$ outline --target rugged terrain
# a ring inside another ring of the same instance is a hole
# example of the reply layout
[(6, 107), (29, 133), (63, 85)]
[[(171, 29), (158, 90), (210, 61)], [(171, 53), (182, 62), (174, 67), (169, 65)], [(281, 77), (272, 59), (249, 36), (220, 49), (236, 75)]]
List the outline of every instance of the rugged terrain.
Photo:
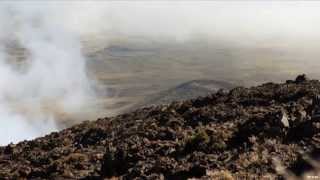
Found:
[(127, 114), (85, 122), (67, 129), (30, 141), (25, 141), (0, 148), (0, 178), (5, 179), (15, 179), (19, 178), (34, 179), (98, 179), (116, 177), (130, 179), (142, 177), (148, 179), (186, 179), (190, 178), (213, 179), (221, 178), (230, 179), (242, 178), (246, 179), (275, 178), (279, 179), (288, 178), (315, 177), (319, 173), (320, 165), (318, 161), (320, 157), (320, 119), (311, 117), (315, 109), (314, 96), (320, 93), (320, 82), (316, 80), (308, 80), (305, 76), (301, 75), (294, 80), (289, 80), (282, 84), (268, 83), (249, 88), (239, 87), (228, 91), (220, 90), (213, 94), (204, 97), (162, 105), (146, 107)]

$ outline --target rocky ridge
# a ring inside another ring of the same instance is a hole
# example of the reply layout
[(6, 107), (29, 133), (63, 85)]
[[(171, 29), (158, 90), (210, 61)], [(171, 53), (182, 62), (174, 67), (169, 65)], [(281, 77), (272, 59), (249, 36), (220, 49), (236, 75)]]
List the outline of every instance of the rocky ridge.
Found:
[(30, 141), (25, 141), (0, 148), (0, 179), (95, 179), (112, 178), (132, 179), (136, 178), (149, 179), (186, 179), (190, 178), (211, 179), (223, 178), (228, 179), (259, 179), (263, 177), (280, 179), (289, 178), (304, 178), (320, 174), (318, 161), (320, 157), (320, 119), (313, 117), (315, 107), (314, 98), (320, 91), (320, 82), (316, 80), (310, 80), (303, 74), (294, 79), (281, 84), (268, 83), (255, 87), (248, 88), (240, 87), (227, 91), (221, 90), (211, 95), (190, 100), (175, 102), (166, 105), (152, 106), (114, 117), (104, 118), (93, 121), (87, 121), (59, 132), (55, 132), (43, 137)]

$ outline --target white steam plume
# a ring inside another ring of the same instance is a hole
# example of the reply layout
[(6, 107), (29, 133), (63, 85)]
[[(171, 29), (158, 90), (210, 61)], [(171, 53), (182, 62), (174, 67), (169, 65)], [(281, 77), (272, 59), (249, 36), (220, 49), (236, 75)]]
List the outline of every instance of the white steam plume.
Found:
[[(33, 138), (58, 129), (58, 127), (55, 120), (56, 116), (66, 116), (69, 114), (80, 112), (89, 98), (93, 97), (85, 67), (85, 59), (81, 52), (80, 35), (68, 30), (64, 25), (59, 13), (59, 8), (53, 4), (42, 4), (27, 2), (29, 3), (13, 3), (3, 4), (0, 13), (1, 18), (0, 27), (0, 44), (2, 47), (0, 62), (0, 144), (4, 144), (21, 140)], [(8, 57), (7, 48), (10, 44), (13, 46), (21, 46), (28, 55), (23, 61), (22, 67), (19, 68), (18, 61)]]

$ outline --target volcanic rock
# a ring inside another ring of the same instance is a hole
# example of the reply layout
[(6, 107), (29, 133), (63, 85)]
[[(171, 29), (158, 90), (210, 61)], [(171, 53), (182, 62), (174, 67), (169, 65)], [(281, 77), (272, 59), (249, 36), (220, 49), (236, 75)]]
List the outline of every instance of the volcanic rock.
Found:
[(320, 82), (316, 80), (310, 80), (302, 75), (293, 80), (282, 84), (268, 83), (249, 88), (241, 87), (225, 92), (219, 91), (204, 97), (183, 101), (174, 102), (170, 104), (146, 107), (135, 111), (114, 117), (102, 118), (95, 121), (86, 121), (76, 126), (29, 141), (25, 141), (0, 148), (0, 179), (96, 179), (111, 178), (134, 179), (187, 179), (191, 178), (208, 179), (279, 179), (292, 178), (300, 179), (312, 175), (320, 175), (320, 167), (317, 163), (320, 158), (320, 121), (314, 116), (316, 105), (314, 97), (320, 94)]

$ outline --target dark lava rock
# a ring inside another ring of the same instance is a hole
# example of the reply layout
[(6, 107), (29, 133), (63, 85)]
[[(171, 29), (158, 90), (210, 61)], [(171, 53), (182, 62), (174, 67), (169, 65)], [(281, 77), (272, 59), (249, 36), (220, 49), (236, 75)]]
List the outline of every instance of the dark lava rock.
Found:
[(320, 94), (320, 82), (316, 80), (310, 80), (304, 75), (300, 75), (293, 81), (288, 81), (283, 84), (268, 83), (255, 87), (248, 88), (240, 87), (227, 92), (219, 91), (204, 97), (163, 105), (147, 107), (125, 114), (114, 117), (100, 119), (91, 122), (87, 121), (57, 133), (52, 133), (46, 136), (30, 141), (25, 141), (0, 148), (0, 179), (97, 179), (110, 178), (133, 179), (187, 179), (191, 178), (210, 179), (269, 179), (302, 178), (320, 173), (320, 167), (317, 163), (320, 159), (320, 122), (318, 116), (318, 111), (319, 104), (316, 96)]
[(300, 75), (298, 75), (295, 80), (295, 83), (300, 83), (304, 82), (308, 80), (307, 76), (304, 74)]

